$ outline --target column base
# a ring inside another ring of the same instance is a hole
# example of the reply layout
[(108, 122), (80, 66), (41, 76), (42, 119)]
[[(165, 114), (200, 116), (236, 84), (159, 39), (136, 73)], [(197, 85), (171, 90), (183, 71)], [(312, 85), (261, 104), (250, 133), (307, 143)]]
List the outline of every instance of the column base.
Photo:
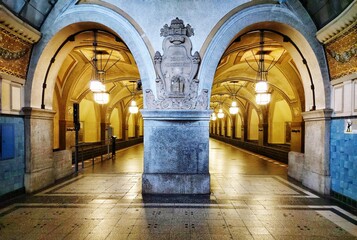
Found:
[(142, 176), (142, 193), (145, 194), (210, 194), (210, 174), (183, 174), (161, 173), (144, 173)]
[(30, 173), (25, 173), (24, 179), (25, 187), (27, 193), (31, 193), (35, 191), (39, 190), (52, 184), (55, 182), (54, 169), (52, 168), (48, 168), (46, 169), (42, 169), (38, 171), (34, 171)]
[(304, 169), (302, 180), (302, 184), (307, 187), (321, 194), (328, 195), (330, 194), (330, 184), (331, 180), (330, 176), (324, 175), (319, 174), (308, 170)]

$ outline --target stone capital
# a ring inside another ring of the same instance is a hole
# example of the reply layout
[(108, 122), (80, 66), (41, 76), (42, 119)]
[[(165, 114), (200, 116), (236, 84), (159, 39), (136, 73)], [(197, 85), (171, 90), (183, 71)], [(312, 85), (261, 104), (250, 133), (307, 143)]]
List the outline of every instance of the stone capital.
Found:
[(322, 110), (317, 110), (305, 112), (302, 113), (303, 118), (305, 122), (314, 121), (319, 121), (330, 120), (332, 115), (333, 111), (332, 109), (320, 109)]
[(21, 109), (23, 110), (22, 111), (25, 117), (25, 118), (38, 119), (46, 119), (50, 120), (53, 119), (56, 112), (51, 110), (43, 109), (29, 107), (25, 107)]

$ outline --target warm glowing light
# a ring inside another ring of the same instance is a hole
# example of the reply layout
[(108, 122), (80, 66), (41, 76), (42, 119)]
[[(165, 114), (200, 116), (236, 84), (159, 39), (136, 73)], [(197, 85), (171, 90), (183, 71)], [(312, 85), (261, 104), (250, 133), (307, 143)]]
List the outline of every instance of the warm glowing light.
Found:
[(129, 108), (129, 112), (133, 114), (139, 113), (138, 112), (138, 108), (135, 100), (133, 100), (132, 99), (131, 104)]
[(213, 112), (211, 115), (211, 120), (214, 121), (218, 118), (217, 117), (215, 113)]
[(257, 93), (256, 96), (256, 103), (259, 105), (265, 105), (269, 103), (271, 98), (271, 94), (269, 93)]
[(101, 81), (97, 80), (91, 80), (90, 83), (90, 90), (93, 92), (105, 92), (105, 86)]
[(233, 115), (238, 113), (239, 109), (238, 105), (237, 107), (237, 102), (235, 101), (233, 101), (231, 107), (229, 109), (230, 114), (234, 114)]
[(268, 90), (268, 85), (266, 81), (260, 81), (256, 83), (255, 88), (256, 93), (266, 93)]
[(109, 101), (109, 93), (107, 92), (95, 92), (93, 93), (94, 97), (94, 101), (99, 104), (107, 104)]
[(218, 118), (221, 118), (219, 119), (224, 118), (224, 114), (222, 109), (219, 109), (218, 114), (217, 113)]

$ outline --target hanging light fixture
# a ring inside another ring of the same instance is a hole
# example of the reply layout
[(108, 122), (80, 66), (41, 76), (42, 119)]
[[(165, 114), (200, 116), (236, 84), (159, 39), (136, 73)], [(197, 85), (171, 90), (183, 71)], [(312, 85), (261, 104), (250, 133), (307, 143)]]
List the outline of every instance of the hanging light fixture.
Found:
[[(239, 85), (238, 89), (236, 86), (236, 83), (239, 81), (230, 81), (230, 82), (224, 85), (224, 86), (230, 94), (233, 99), (230, 107), (229, 108), (229, 113), (233, 115), (237, 114), (239, 111), (239, 107), (237, 105), (236, 96), (237, 96), (239, 91), (243, 86), (244, 85)], [(231, 87), (231, 82), (233, 85), (233, 87)]]
[[(138, 113), (138, 111), (139, 109), (135, 100), (135, 92), (137, 90), (140, 91), (141, 89), (141, 80), (137, 80), (139, 81), (129, 81), (131, 82), (133, 86), (133, 90), (129, 90), (131, 89), (127, 86), (129, 85), (126, 86), (128, 90), (132, 95), (132, 99), (130, 103), (129, 109), (129, 113), (134, 114)], [(135, 84), (136, 86), (136, 90), (135, 89)]]
[(270, 64), (267, 68), (265, 67), (264, 58), (265, 53), (264, 50), (264, 31), (260, 29), (260, 43), (259, 41), (260, 47), (259, 52), (256, 54), (259, 54), (259, 58), (258, 61), (255, 57), (255, 56), (254, 52), (253, 55), (257, 64), (257, 69), (251, 66), (249, 62), (245, 59), (247, 63), (253, 70), (257, 72), (256, 84), (255, 85), (256, 99), (256, 103), (259, 105), (265, 105), (269, 103), (271, 99), (271, 93), (269, 92), (268, 85), (268, 80), (267, 78), (269, 70), (278, 62), (281, 57), (285, 52), (285, 50), (283, 51), (281, 55), (277, 61), (273, 58)]
[[(111, 50), (110, 54), (105, 51), (96, 49), (98, 45), (97, 38), (97, 34), (98, 30), (93, 30), (94, 39), (93, 44), (93, 48), (94, 55), (91, 60), (87, 58), (85, 54), (80, 51), (82, 54), (89, 62), (92, 66), (92, 78), (90, 82), (89, 87), (93, 94), (94, 101), (99, 104), (107, 104), (109, 101), (109, 92), (106, 91), (105, 82), (105, 76), (107, 71), (117, 63), (120, 59), (118, 58), (112, 65), (108, 66), (111, 56), (113, 56), (113, 50)], [(109, 56), (104, 63), (103, 56), (103, 55), (108, 54)], [(100, 61), (98, 64), (98, 55), (101, 56), (99, 60)]]
[(239, 109), (237, 105), (237, 102), (236, 101), (232, 101), (232, 103), (229, 109), (230, 114), (232, 114), (233, 115), (238, 113)]
[(96, 103), (101, 104), (107, 104), (109, 101), (109, 93), (107, 92), (93, 92), (94, 100)]
[(211, 119), (212, 121), (216, 121), (217, 117), (214, 111), (211, 115)]
[(260, 105), (265, 105), (269, 103), (271, 99), (271, 94), (269, 93), (257, 93), (255, 97), (256, 97), (256, 103)]
[(258, 82), (257, 82), (255, 87), (256, 95), (256, 103), (259, 105), (265, 105), (269, 103), (270, 101), (271, 95), (268, 91), (267, 77), (269, 67), (267, 70), (265, 69), (264, 58), (264, 31), (260, 31), (260, 56), (258, 66), (258, 75), (257, 73), (258, 78)]
[(131, 104), (129, 108), (129, 112), (133, 114), (139, 113), (138, 112), (138, 108), (135, 100), (133, 99), (131, 102)]
[(224, 118), (225, 115), (221, 107), (218, 112), (217, 117), (221, 119)]

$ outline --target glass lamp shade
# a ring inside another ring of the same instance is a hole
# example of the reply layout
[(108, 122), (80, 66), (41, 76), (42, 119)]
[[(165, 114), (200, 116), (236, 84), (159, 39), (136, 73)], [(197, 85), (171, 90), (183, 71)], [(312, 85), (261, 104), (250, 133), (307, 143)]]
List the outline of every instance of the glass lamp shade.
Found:
[(218, 118), (217, 117), (215, 113), (213, 112), (211, 115), (211, 120), (214, 121)]
[(233, 101), (231, 107), (229, 109), (230, 114), (237, 114), (239, 110), (238, 105), (237, 107), (237, 102), (235, 101)]
[(129, 112), (133, 114), (134, 114), (138, 113), (138, 108), (136, 104), (136, 102), (137, 101), (133, 100), (132, 99), (131, 104), (129, 108)]
[(95, 92), (93, 93), (95, 102), (99, 104), (107, 104), (109, 101), (109, 93), (107, 92)]
[(90, 90), (93, 92), (101, 92), (105, 91), (105, 86), (101, 81), (97, 80), (91, 80), (90, 83)]
[(259, 105), (265, 105), (269, 103), (271, 98), (271, 94), (269, 93), (257, 93), (256, 96), (256, 103)]
[(268, 85), (266, 81), (260, 81), (256, 83), (255, 88), (256, 93), (264, 93), (268, 91)]
[(219, 109), (218, 115), (217, 113), (218, 118), (224, 118), (224, 114), (222, 109)]

